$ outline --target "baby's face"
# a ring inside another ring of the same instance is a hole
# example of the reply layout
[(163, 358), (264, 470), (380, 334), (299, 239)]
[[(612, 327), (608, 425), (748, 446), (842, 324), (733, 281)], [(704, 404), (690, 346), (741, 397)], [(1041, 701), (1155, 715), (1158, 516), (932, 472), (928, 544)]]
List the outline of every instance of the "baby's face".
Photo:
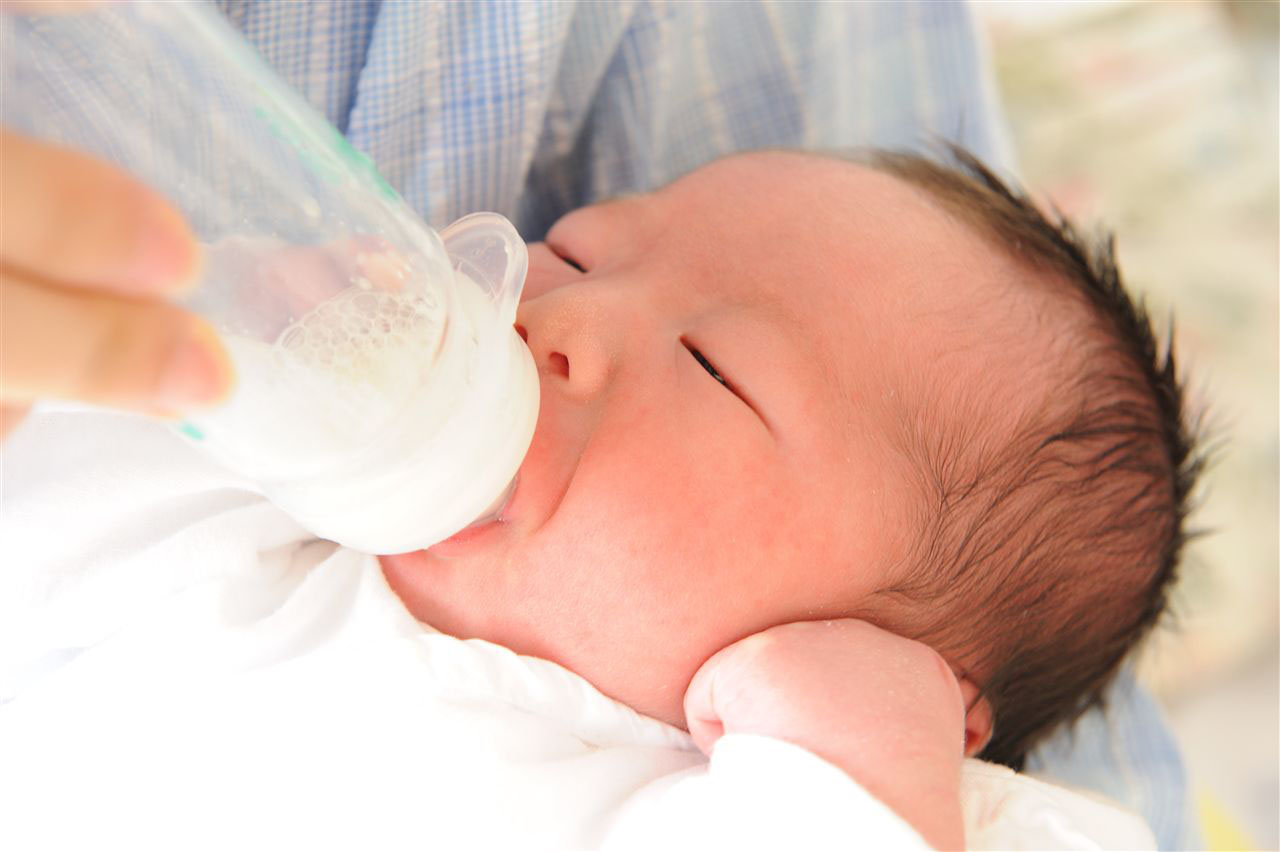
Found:
[(682, 725), (681, 698), (694, 671), (708, 656), (737, 639), (779, 623), (852, 615), (875, 621), (903, 621), (886, 592), (901, 578), (915, 515), (912, 467), (899, 450), (903, 416), (936, 369), (961, 384), (976, 365), (954, 320), (990, 300), (1002, 266), (985, 246), (902, 183), (869, 169), (804, 155), (764, 152), (716, 162), (658, 191), (574, 211), (552, 228), (545, 245), (531, 246), (531, 267), (518, 322), (541, 373), (541, 410), (533, 443), (503, 518), (422, 552), (382, 558), (387, 578), (417, 617), (450, 634), (482, 638), (561, 663), (639, 710)]

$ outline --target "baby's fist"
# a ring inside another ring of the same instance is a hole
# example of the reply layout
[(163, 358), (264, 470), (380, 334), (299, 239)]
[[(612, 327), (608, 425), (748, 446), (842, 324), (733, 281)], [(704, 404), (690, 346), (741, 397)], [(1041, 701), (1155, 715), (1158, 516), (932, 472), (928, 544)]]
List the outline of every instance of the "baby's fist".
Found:
[(762, 734), (794, 743), (838, 765), (856, 778), (867, 769), (879, 771), (881, 762), (916, 755), (958, 763), (964, 751), (964, 709), (957, 680), (945, 661), (932, 648), (856, 619), (780, 624), (735, 643), (712, 656), (697, 672), (686, 692), (684, 706), (689, 730), (697, 745), (708, 755), (722, 733)]
[[(685, 695), (684, 707), (690, 732), (698, 746), (709, 755), (722, 734), (757, 734), (791, 742), (833, 763), (914, 826), (931, 846), (947, 849), (963, 847), (964, 838), (959, 801), (960, 764), (966, 749), (966, 716), (960, 683), (940, 655), (928, 646), (855, 619), (784, 624), (743, 639), (714, 654), (696, 673)], [(976, 750), (985, 732), (969, 745)]]

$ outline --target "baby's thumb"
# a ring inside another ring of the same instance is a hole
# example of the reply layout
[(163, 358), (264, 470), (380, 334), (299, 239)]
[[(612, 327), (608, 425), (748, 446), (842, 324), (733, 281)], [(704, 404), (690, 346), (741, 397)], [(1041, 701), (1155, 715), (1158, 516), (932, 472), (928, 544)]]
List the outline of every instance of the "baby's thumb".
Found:
[(683, 704), (688, 730), (695, 743), (704, 754), (710, 756), (716, 742), (724, 733), (724, 724), (716, 704), (716, 685), (717, 673), (722, 667), (726, 652), (731, 649), (723, 649), (703, 663), (692, 679), (686, 691)]

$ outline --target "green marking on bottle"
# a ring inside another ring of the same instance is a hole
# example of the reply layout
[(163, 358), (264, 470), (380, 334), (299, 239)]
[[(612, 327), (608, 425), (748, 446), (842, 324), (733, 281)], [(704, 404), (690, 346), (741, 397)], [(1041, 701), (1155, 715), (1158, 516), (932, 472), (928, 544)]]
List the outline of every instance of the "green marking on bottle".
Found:
[(346, 161), (351, 165), (367, 174), (374, 182), (383, 195), (392, 200), (399, 200), (398, 194), (385, 178), (378, 172), (371, 158), (366, 154), (353, 147), (344, 136), (335, 129), (333, 133), (335, 145)]
[(303, 164), (315, 176), (326, 184), (333, 185), (341, 181), (339, 170), (332, 162), (326, 162), (322, 152), (318, 153), (302, 141), (305, 134), (300, 134), (297, 128), (288, 122), (288, 116), (271, 112), (259, 106), (254, 108), (255, 115), (262, 119), (273, 136), (290, 146)]
[(178, 425), (178, 429), (181, 433), (194, 440), (201, 441), (204, 439), (204, 435), (199, 429), (189, 422), (184, 421)]
[(349, 141), (335, 128), (329, 126), (332, 149), (327, 151), (307, 145), (303, 140), (307, 136), (305, 128), (298, 127), (289, 115), (270, 111), (260, 106), (254, 106), (254, 113), (262, 120), (273, 135), (291, 147), (305, 166), (323, 182), (332, 185), (342, 182), (340, 163), (352, 172), (368, 177), (384, 197), (393, 200), (399, 200), (400, 196), (384, 177), (378, 172), (371, 158), (351, 145)]

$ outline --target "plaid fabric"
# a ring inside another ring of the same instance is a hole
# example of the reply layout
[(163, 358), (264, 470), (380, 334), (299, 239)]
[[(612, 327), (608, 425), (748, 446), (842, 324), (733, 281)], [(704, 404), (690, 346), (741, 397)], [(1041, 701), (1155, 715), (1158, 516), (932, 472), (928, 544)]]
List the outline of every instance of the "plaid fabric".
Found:
[(1078, 721), (1073, 730), (1054, 736), (1028, 757), (1026, 772), (1059, 784), (1096, 791), (1140, 814), (1152, 829), (1160, 849), (1192, 849), (1203, 848), (1195, 818), (1193, 804), (1180, 751), (1154, 698), (1137, 683), (1131, 672), (1125, 670), (1110, 691), (1106, 711), (1091, 710)]
[(724, 153), (769, 146), (817, 148), (867, 144), (925, 147), (934, 136), (956, 139), (990, 160), (1007, 162), (980, 46), (968, 8), (956, 3), (723, 2), (694, 3), (683, 0), (611, 0), (602, 3), (414, 0), (297, 0), (290, 2), (219, 0), (220, 8), (276, 69), (367, 154), (413, 207), (437, 228), (474, 210), (494, 210), (512, 218), (527, 237), (538, 238), (562, 213), (591, 201), (658, 186)]

